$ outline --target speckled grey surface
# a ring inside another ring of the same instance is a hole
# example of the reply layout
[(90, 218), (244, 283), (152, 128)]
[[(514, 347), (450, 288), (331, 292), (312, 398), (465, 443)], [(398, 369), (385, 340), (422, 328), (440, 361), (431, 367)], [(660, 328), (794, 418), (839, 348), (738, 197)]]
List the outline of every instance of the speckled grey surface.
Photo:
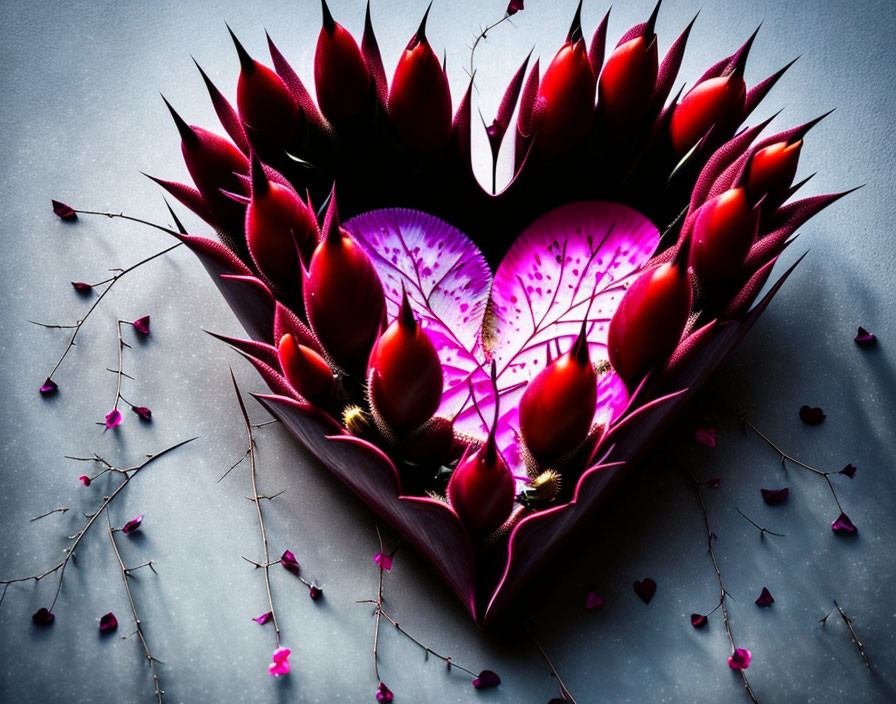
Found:
[[(316, 2), (91, 3), (50, 1), (37, 4), (3, 3), (1, 8), (0, 223), (4, 245), (0, 266), (0, 392), (0, 578), (40, 572), (57, 560), (66, 541), (114, 482), (83, 488), (76, 479), (84, 468), (63, 456), (97, 453), (123, 466), (190, 435), (201, 439), (147, 468), (112, 506), (113, 522), (145, 513), (141, 535), (119, 541), (128, 565), (152, 559), (159, 574), (139, 571), (132, 587), (169, 702), (374, 701), (371, 608), (354, 602), (376, 595), (376, 521), (372, 513), (298, 449), (276, 425), (258, 431), (261, 491), (283, 495), (264, 504), (273, 552), (293, 549), (308, 576), (323, 585), (327, 598), (314, 604), (292, 576), (278, 569), (272, 578), (285, 644), (293, 649), (293, 673), (276, 681), (266, 673), (274, 632), (249, 620), (267, 610), (263, 579), (240, 556), (260, 559), (261, 547), (244, 466), (216, 481), (246, 449), (229, 379), (229, 364), (245, 390), (263, 389), (253, 370), (201, 330), (240, 334), (238, 325), (193, 255), (181, 249), (125, 277), (84, 327), (79, 342), (56, 377), (62, 391), (50, 400), (36, 392), (65, 343), (65, 332), (34, 327), (27, 319), (70, 324), (90, 305), (71, 291), (70, 280), (100, 280), (108, 267), (128, 265), (166, 246), (165, 235), (120, 221), (85, 218), (68, 227), (49, 213), (49, 198), (166, 221), (159, 191), (138, 172), (185, 178), (174, 129), (157, 92), (162, 91), (191, 123), (216, 124), (190, 54), (232, 95), (238, 66), (223, 23), (229, 21), (252, 53), (263, 55), (265, 26), (303, 76), (309, 76), (320, 16)], [(894, 206), (894, 14), (889, 3), (666, 1), (658, 22), (661, 51), (701, 8), (681, 75), (690, 80), (734, 48), (764, 19), (746, 75), (753, 83), (799, 54), (801, 59), (763, 105), (756, 119), (785, 108), (776, 125), (796, 124), (836, 106), (839, 110), (813, 131), (803, 151), (801, 174), (818, 173), (808, 190), (816, 193), (869, 184), (809, 223), (783, 263), (811, 251), (758, 325), (710, 383), (797, 456), (827, 470), (855, 463), (856, 479), (832, 478), (844, 507), (860, 528), (857, 539), (839, 539), (829, 528), (838, 511), (823, 479), (793, 467), (785, 476), (775, 454), (710, 395), (700, 395), (660, 449), (615, 500), (526, 593), (518, 622), (532, 624), (578, 702), (735, 702), (747, 699), (725, 660), (729, 646), (717, 611), (704, 631), (692, 630), (687, 616), (712, 609), (719, 596), (698, 504), (689, 481), (669, 458), (674, 447), (699, 478), (721, 477), (721, 488), (705, 492), (736, 639), (753, 652), (750, 681), (762, 702), (869, 702), (894, 700), (896, 487), (896, 358)], [(67, 573), (51, 629), (34, 628), (30, 614), (51, 600), (55, 580), (13, 585), (0, 608), (0, 702), (152, 702), (151, 679), (133, 631), (115, 558), (101, 524), (86, 539)], [(388, 628), (380, 637), (381, 675), (402, 702), (546, 702), (558, 692), (534, 646), (517, 627), (480, 634), (455, 598), (416, 554), (401, 547), (385, 583), (389, 609), (412, 634), (471, 669), (492, 668), (504, 679), (499, 689), (476, 693), (463, 673), (447, 671)], [(575, 3), (531, 2), (510, 27), (500, 27), (477, 52), (480, 108), (490, 116), (505, 82), (531, 46), (547, 60), (564, 36)], [(429, 34), (437, 50), (447, 49), (452, 88), (460, 94), (469, 44), (479, 24), (501, 15), (503, 3), (441, 2), (432, 10)], [(96, 427), (114, 397), (115, 319), (152, 315), (151, 337), (125, 353), (125, 396), (154, 410), (148, 426), (129, 413), (116, 433)], [(425, 3), (372, 1), (373, 15), (389, 68), (419, 21)], [(836, 599), (852, 617), (874, 667), (867, 672), (839, 616), (818, 624)], [(649, 2), (614, 7), (609, 41), (649, 14)], [(360, 34), (363, 3), (332, 0), (334, 16)], [(716, 450), (699, 447), (690, 438), (708, 416), (720, 431)], [(803, 403), (822, 406), (829, 417), (819, 428), (801, 425), (796, 412)], [(637, 599), (630, 584), (649, 575), (660, 585), (649, 606)], [(880, 336), (877, 348), (862, 351), (851, 342), (859, 323)], [(112, 609), (122, 622), (117, 636), (99, 637), (97, 618)], [(790, 486), (788, 504), (766, 507), (758, 489)], [(734, 508), (787, 537), (761, 539)], [(607, 600), (598, 613), (581, 608), (589, 583)], [(607, 7), (588, 1), (582, 16), (590, 32)], [(763, 611), (752, 602), (767, 585), (777, 602)], [(72, 509), (32, 523), (29, 519), (57, 506)]]

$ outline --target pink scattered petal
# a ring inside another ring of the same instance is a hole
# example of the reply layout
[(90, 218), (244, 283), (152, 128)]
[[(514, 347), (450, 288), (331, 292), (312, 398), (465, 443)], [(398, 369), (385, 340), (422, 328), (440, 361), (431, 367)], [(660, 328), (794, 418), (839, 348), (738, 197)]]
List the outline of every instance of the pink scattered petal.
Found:
[(105, 416), (105, 425), (107, 429), (112, 429), (119, 425), (122, 421), (122, 416), (119, 410), (116, 408), (111, 411)]
[(286, 550), (280, 558), (280, 564), (287, 570), (297, 576), (300, 574), (300, 567), (292, 551)]
[(83, 486), (88, 487), (90, 486), (92, 480), (91, 479), (88, 475), (80, 475), (78, 478), (80, 482), (81, 482)]
[(755, 602), (758, 606), (763, 607), (767, 607), (772, 605), (775, 601), (767, 587), (763, 587), (760, 595)]
[(99, 627), (100, 632), (105, 633), (111, 632), (116, 630), (118, 626), (118, 621), (113, 612), (108, 612), (100, 618)]
[(148, 315), (137, 319), (132, 324), (135, 329), (140, 333), (147, 336), (150, 332), (150, 316)]
[(394, 697), (392, 691), (382, 682), (380, 682), (377, 688), (376, 693), (376, 697), (377, 701), (384, 702), (392, 702)]
[(377, 553), (374, 557), (374, 562), (378, 564), (381, 570), (387, 571), (391, 570), (392, 564), (392, 557), (388, 555), (381, 553)]
[(91, 291), (93, 287), (89, 284), (85, 282), (79, 281), (72, 281), (71, 284), (76, 291), (80, 293), (83, 293)]
[(852, 463), (846, 465), (843, 469), (838, 473), (846, 476), (851, 479), (855, 476), (857, 469)]
[(712, 427), (707, 428), (698, 428), (696, 431), (696, 439), (698, 443), (710, 448), (715, 448), (717, 444), (716, 437), (716, 430)]
[(506, 10), (506, 15), (513, 15), (520, 11), (524, 10), (524, 0), (510, 0), (510, 1)]
[(719, 488), (721, 482), (720, 478), (716, 477), (710, 479), (706, 481), (706, 485), (711, 488)]
[(788, 486), (783, 488), (774, 490), (764, 489), (760, 489), (763, 500), (769, 505), (777, 505), (783, 503), (788, 498), (789, 492)]
[(818, 407), (810, 407), (805, 405), (800, 408), (799, 415), (803, 422), (810, 425), (819, 425), (826, 417), (822, 409)]
[(737, 648), (732, 655), (728, 656), (728, 663), (730, 668), (734, 670), (744, 670), (748, 668), (752, 657), (751, 653), (748, 649), (742, 648)]
[(857, 528), (845, 512), (841, 512), (837, 519), (832, 524), (832, 530), (839, 535), (853, 535), (857, 533)]
[(54, 214), (60, 218), (67, 221), (72, 221), (77, 219), (77, 214), (73, 208), (66, 204), (56, 200), (51, 200)]
[(291, 653), (290, 649), (283, 647), (278, 647), (273, 653), (272, 658), (273, 662), (269, 666), (269, 673), (274, 676), (286, 675), (290, 670), (290, 665), (288, 659)]
[(488, 670), (483, 670), (473, 681), (473, 686), (477, 689), (491, 688), (497, 686), (501, 683), (500, 677), (494, 671)]
[(854, 339), (855, 343), (863, 347), (873, 346), (876, 341), (876, 336), (859, 325), (857, 334)]
[(130, 534), (138, 530), (142, 523), (144, 516), (141, 514), (126, 523), (121, 530), (125, 535)]
[(588, 610), (597, 610), (603, 607), (604, 603), (603, 598), (593, 589), (586, 594), (585, 607)]
[(42, 607), (32, 615), (32, 619), (35, 624), (41, 626), (47, 626), (53, 623), (55, 617), (53, 613), (46, 608)]
[(265, 624), (272, 620), (273, 616), (273, 612), (269, 611), (259, 616), (252, 619), (252, 620), (261, 625)]
[(152, 412), (149, 408), (142, 406), (132, 406), (132, 411), (138, 415), (142, 420), (146, 421), (150, 421), (152, 417)]
[(40, 394), (50, 394), (55, 392), (58, 390), (58, 386), (52, 379), (48, 377), (40, 388)]
[(645, 604), (649, 604), (656, 592), (657, 587), (656, 583), (653, 579), (648, 577), (643, 580), (635, 581), (633, 587), (636, 594), (643, 600)]
[(690, 617), (691, 624), (694, 628), (699, 629), (705, 627), (708, 622), (708, 617), (705, 615), (696, 613), (692, 613)]
[(312, 585), (309, 589), (309, 595), (312, 600), (317, 600), (323, 597), (323, 590), (316, 586)]

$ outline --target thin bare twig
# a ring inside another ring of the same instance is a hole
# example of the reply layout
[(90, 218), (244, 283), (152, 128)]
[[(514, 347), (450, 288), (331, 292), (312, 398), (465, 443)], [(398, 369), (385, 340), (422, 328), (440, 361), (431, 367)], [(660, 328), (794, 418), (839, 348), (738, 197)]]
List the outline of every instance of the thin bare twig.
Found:
[(159, 704), (163, 704), (164, 691), (160, 686), (160, 681), (154, 664), (161, 662), (151, 654), (143, 629), (142, 623), (138, 615), (129, 583), (130, 572), (141, 567), (148, 565), (154, 571), (151, 562), (132, 568), (126, 568), (114, 537), (114, 533), (107, 508), (104, 508), (108, 526), (108, 534), (119, 566), (136, 629), (136, 633), (142, 645), (145, 657), (150, 667), (155, 690), (155, 695)]
[(66, 513), (69, 509), (65, 507), (58, 507), (50, 510), (44, 513), (34, 517), (30, 519), (30, 522), (34, 522), (55, 513)]
[(871, 670), (871, 664), (865, 650), (864, 645), (858, 637), (851, 620), (840, 606), (836, 600), (833, 601), (836, 608), (847, 627), (851, 635), (853, 642), (855, 643), (867, 669)]
[(549, 666), (551, 675), (557, 682), (561, 697), (570, 704), (578, 704), (575, 698), (563, 681), (556, 668), (552, 662), (546, 651), (535, 636), (532, 630), (527, 625), (526, 629), (528, 634), (548, 666)]
[(763, 540), (766, 533), (774, 536), (781, 537), (787, 537), (783, 534), (779, 533), (770, 530), (758, 524), (737, 507), (735, 506), (735, 510), (746, 520), (756, 528), (760, 531), (760, 536)]
[(14, 583), (32, 581), (38, 582), (47, 577), (58, 572), (58, 580), (56, 590), (48, 611), (52, 612), (61, 590), (65, 570), (81, 541), (100, 515), (124, 489), (133, 478), (145, 467), (170, 452), (193, 441), (195, 437), (174, 444), (158, 453), (148, 455), (141, 464), (124, 470), (115, 468), (97, 455), (91, 458), (69, 458), (79, 461), (96, 461), (106, 466), (102, 473), (113, 471), (123, 474), (125, 477), (121, 484), (109, 495), (105, 497), (100, 507), (92, 514), (86, 516), (87, 522), (79, 532), (70, 538), (73, 542), (70, 547), (66, 549), (64, 558), (54, 566), (42, 573), (13, 579), (1, 580), (0, 603), (2, 603), (9, 585)]

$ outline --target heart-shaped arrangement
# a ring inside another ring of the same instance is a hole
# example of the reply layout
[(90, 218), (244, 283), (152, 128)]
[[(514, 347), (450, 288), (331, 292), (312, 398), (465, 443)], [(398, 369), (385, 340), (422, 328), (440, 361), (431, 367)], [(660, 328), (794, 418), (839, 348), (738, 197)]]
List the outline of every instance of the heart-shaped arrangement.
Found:
[[(793, 185), (803, 138), (814, 122), (756, 141), (765, 124), (737, 131), (784, 70), (747, 91), (742, 72), (753, 40), (708, 70), (687, 94), (666, 103), (687, 43), (690, 24), (659, 63), (653, 16), (625, 34), (604, 62), (606, 16), (586, 49), (578, 12), (566, 41), (543, 75), (525, 63), (513, 77), (493, 123), (486, 128), (495, 166), (516, 105), (515, 178), (497, 195), (480, 187), (470, 168), (470, 90), (452, 118), (447, 78), (425, 35), (426, 17), (405, 50), (389, 87), (368, 13), (360, 48), (324, 5), (315, 65), (316, 103), (269, 38), (275, 71), (253, 60), (234, 37), (241, 64), (236, 111), (203, 73), (214, 106), (231, 141), (174, 117), (195, 187), (159, 180), (164, 187), (218, 230), (220, 241), (181, 233), (180, 239), (197, 254), (252, 339), (222, 338), (252, 361), (273, 393), (257, 397), (308, 449), (431, 560), (480, 625), (492, 620), (557, 547), (605, 498), (683, 404), (749, 329), (786, 278), (786, 274), (754, 305), (778, 257), (799, 226), (842, 193), (785, 203), (802, 184)], [(327, 198), (322, 225), (311, 198)]]

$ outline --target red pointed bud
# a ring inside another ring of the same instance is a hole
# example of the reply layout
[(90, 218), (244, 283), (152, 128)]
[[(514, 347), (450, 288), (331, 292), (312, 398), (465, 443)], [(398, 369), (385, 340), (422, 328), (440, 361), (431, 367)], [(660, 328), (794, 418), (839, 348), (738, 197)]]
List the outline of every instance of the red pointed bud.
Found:
[(571, 349), (542, 370), (527, 386), (519, 405), (520, 421), (520, 430), (528, 449), (540, 464), (544, 465), (573, 451), (585, 440), (591, 427), (596, 407), (597, 377), (588, 355), (588, 349), (584, 326)]
[(598, 107), (605, 120), (618, 129), (632, 129), (642, 125), (652, 107), (658, 72), (658, 61), (656, 35), (635, 37), (617, 47), (608, 58), (601, 74), (598, 89)]
[(515, 492), (513, 475), (497, 448), (495, 435), (499, 414), (499, 397), (496, 386), (496, 366), (493, 360), (491, 371), (492, 383), (495, 388), (495, 411), (492, 426), (485, 444), (474, 452), (465, 456), (454, 471), (447, 487), (447, 499), (474, 538), (482, 538), (499, 528), (509, 517), (513, 508)]
[(314, 72), (317, 100), (322, 113), (331, 122), (336, 125), (350, 124), (358, 117), (371, 92), (370, 73), (355, 39), (343, 26), (335, 22), (329, 12), (326, 1), (322, 0), (324, 20), (316, 48)]
[(326, 234), (312, 255), (304, 286), (305, 308), (313, 331), (327, 352), (337, 364), (350, 371), (363, 370), (379, 331), (385, 308), (385, 300), (381, 282), (367, 254), (349, 234), (340, 228), (335, 210), (335, 195), (333, 193)]
[(702, 205), (697, 212), (692, 234), (691, 263), (697, 276), (702, 283), (710, 285), (733, 278), (739, 273), (755, 237), (759, 220), (759, 208), (751, 205), (743, 188), (735, 188), (724, 192)]
[(427, 334), (414, 317), (405, 291), (399, 315), (378, 339), (372, 350), (368, 365), (368, 381), (371, 404), (391, 429), (401, 433), (406, 433), (418, 427), (431, 418), (438, 408), (442, 396), (443, 372), (437, 353)]
[(430, 153), (441, 149), (450, 138), (452, 124), (451, 99), (448, 81), (437, 56), (432, 49), (425, 36), (426, 15), (420, 27), (400, 57), (393, 79), (388, 99), (388, 111), (391, 122), (399, 136), (408, 147), (422, 153)]
[(245, 227), (248, 249), (258, 269), (271, 280), (288, 289), (297, 290), (300, 283), (299, 250), (307, 260), (317, 243), (319, 236), (316, 216), (291, 189), (279, 183), (269, 181), (257, 156), (253, 154), (252, 171), (252, 193), (245, 217)]
[(202, 128), (188, 125), (163, 96), (165, 103), (172, 115), (182, 140), (182, 153), (187, 167), (193, 181), (211, 211), (223, 224), (238, 223), (243, 217), (244, 207), (223, 194), (221, 190), (241, 194), (245, 192), (245, 188), (236, 174), (246, 174), (249, 170), (249, 161), (241, 151), (227, 139)]
[(670, 124), (670, 136), (676, 156), (682, 157), (690, 150), (714, 127), (718, 130), (730, 130), (741, 122), (745, 105), (746, 87), (741, 71), (736, 71), (729, 75), (709, 79), (694, 86), (674, 109)]
[(315, 351), (303, 345), (297, 344), (291, 334), (285, 334), (281, 339), (278, 346), (278, 355), (281, 368), (288, 382), (303, 398), (316, 405), (321, 406), (325, 405), (329, 399), (334, 385), (334, 378), (333, 373), (326, 361)]
[(532, 114), (532, 126), (536, 134), (535, 148), (542, 153), (552, 155), (567, 151), (584, 138), (590, 126), (594, 108), (595, 92), (595, 80), (583, 39), (573, 42), (568, 41), (559, 51), (547, 69), (540, 83)]
[(237, 87), (237, 106), (240, 119), (247, 128), (247, 132), (254, 147), (267, 156), (276, 156), (295, 142), (302, 119), (301, 109), (287, 86), (277, 73), (251, 58), (231, 30), (232, 37), (240, 59), (241, 69)]
[(627, 291), (611, 321), (608, 333), (609, 360), (620, 377), (630, 384), (636, 383), (655, 364), (668, 358), (674, 350), (687, 323), (692, 297), (690, 274), (687, 269), (688, 243), (686, 239), (673, 261), (648, 270), (641, 274)]
[(763, 148), (754, 153), (748, 166), (745, 179), (747, 194), (752, 202), (757, 202), (765, 195), (764, 207), (777, 207), (784, 199), (795, 177), (803, 142), (801, 139), (792, 143), (778, 142)]

